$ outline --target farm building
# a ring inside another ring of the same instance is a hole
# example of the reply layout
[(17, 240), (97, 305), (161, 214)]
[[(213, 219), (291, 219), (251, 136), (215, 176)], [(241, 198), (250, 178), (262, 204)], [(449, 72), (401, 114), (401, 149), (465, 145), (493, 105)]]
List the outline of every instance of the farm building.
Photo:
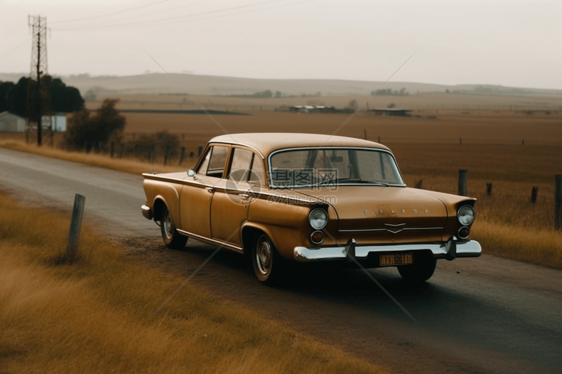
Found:
[(371, 109), (370, 112), (376, 115), (387, 116), (391, 116), (410, 117), (411, 115), (411, 110), (409, 109), (387, 108), (383, 108), (385, 109)]
[(289, 111), (292, 112), (306, 113), (313, 112), (334, 112), (336, 108), (332, 107), (329, 107), (321, 105), (314, 106), (312, 105), (296, 105), (289, 108)]
[(0, 114), (0, 132), (24, 132), (26, 128), (26, 123), (25, 118), (19, 116), (5, 111)]
[[(6, 111), (1, 113), (0, 114), (0, 132), (26, 132), (26, 122), (25, 118), (19, 116)], [(51, 123), (53, 131), (62, 132), (66, 132), (66, 115), (63, 113), (51, 115)], [(43, 124), (48, 124), (49, 116), (43, 116)]]

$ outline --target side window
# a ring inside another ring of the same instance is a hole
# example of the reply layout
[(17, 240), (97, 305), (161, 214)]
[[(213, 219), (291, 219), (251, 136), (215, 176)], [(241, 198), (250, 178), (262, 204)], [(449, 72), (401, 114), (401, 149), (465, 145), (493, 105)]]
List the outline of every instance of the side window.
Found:
[(249, 183), (260, 185), (265, 185), (264, 174), (265, 176), (262, 159), (258, 156), (254, 154), (249, 181)]
[(203, 161), (200, 165), (197, 171), (197, 175), (198, 174), (206, 175), (210, 158), (213, 147), (210, 147), (205, 156)]
[(244, 182), (248, 180), (248, 176), (252, 161), (253, 153), (247, 150), (239, 148), (234, 148), (233, 153), (230, 171), (228, 178), (236, 182), (244, 181)]
[(209, 176), (220, 178), (222, 177), (225, 166), (228, 151), (228, 147), (220, 146), (213, 146), (210, 152), (210, 157), (207, 170), (206, 175)]

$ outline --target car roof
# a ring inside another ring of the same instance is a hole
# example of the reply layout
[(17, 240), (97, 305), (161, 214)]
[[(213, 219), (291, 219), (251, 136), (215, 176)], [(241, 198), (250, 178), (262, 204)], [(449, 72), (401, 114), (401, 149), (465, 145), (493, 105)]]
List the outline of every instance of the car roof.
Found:
[(240, 133), (236, 134), (230, 134), (218, 136), (210, 140), (210, 143), (222, 143), (243, 145), (255, 149), (265, 156), (276, 150), (287, 148), (310, 147), (317, 147), (321, 146), (328, 147), (363, 147), (384, 149), (389, 151), (389, 148), (379, 143), (361, 139), (355, 138), (322, 134), (292, 133)]

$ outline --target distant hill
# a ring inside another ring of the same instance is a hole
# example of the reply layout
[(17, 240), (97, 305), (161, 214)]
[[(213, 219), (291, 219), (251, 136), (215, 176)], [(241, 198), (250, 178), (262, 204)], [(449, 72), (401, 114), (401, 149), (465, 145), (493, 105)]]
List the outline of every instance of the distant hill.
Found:
[[(367, 95), (380, 86), (383, 82), (321, 79), (255, 79), (174, 73), (170, 75), (190, 94), (205, 95), (251, 95), (257, 92), (269, 90), (274, 93), (278, 91), (287, 96), (315, 95), (319, 93), (323, 96), (336, 96)], [(78, 88), (84, 96), (88, 89), (100, 94), (107, 93), (125, 94), (144, 93), (183, 93), (182, 89), (164, 73), (154, 73), (149, 74), (126, 76), (91, 76), (87, 74), (60, 76), (66, 84)], [(398, 91), (402, 89), (411, 94), (433, 92), (448, 92), (507, 95), (542, 96), (557, 96), (562, 97), (562, 90), (523, 88), (488, 85), (455, 85), (451, 86), (425, 83), (401, 82), (388, 82), (383, 88)], [(0, 73), (0, 81), (16, 81), (25, 74)]]

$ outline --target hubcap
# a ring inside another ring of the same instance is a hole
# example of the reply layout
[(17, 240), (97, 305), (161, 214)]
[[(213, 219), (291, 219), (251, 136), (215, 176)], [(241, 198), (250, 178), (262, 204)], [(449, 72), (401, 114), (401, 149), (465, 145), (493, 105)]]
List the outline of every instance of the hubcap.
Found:
[(267, 239), (266, 239), (259, 242), (257, 247), (256, 254), (256, 260), (259, 270), (263, 275), (267, 275), (271, 271), (272, 257), (272, 250), (271, 245)]
[(172, 237), (173, 232), (173, 227), (171, 219), (169, 212), (166, 212), (163, 222), (165, 235), (166, 235), (167, 239), (171, 239)]

